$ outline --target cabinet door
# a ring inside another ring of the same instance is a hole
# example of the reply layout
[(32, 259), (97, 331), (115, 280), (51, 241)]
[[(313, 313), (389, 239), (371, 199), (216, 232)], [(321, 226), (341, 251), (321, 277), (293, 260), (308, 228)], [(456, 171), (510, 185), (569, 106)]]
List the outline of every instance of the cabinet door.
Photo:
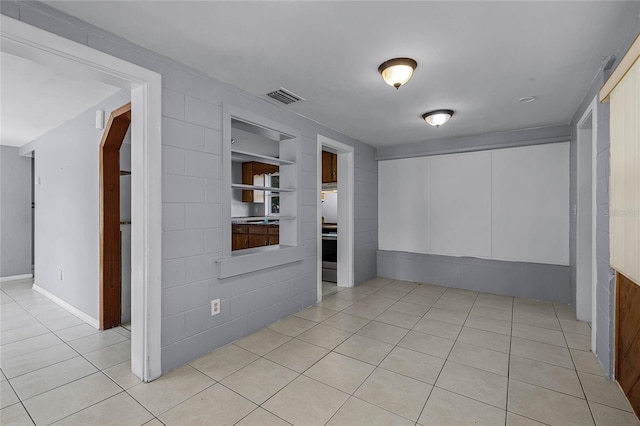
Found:
[[(246, 185), (253, 185), (253, 166), (252, 162), (243, 162), (242, 165), (242, 183)], [(242, 202), (254, 202), (254, 191), (250, 190), (242, 190)]]
[(337, 154), (331, 154), (331, 182), (337, 182), (338, 176), (338, 158)]
[(332, 174), (333, 164), (332, 166), (333, 160), (332, 158), (333, 154), (326, 151), (322, 151), (322, 183), (328, 183), (332, 182), (332, 178), (333, 172)]
[(236, 250), (240, 250), (249, 248), (249, 238), (248, 234), (244, 233), (246, 234), (232, 234), (232, 251)]
[(268, 245), (269, 237), (265, 234), (249, 234), (249, 248), (260, 247)]
[(279, 235), (269, 235), (268, 238), (269, 245), (279, 245)]

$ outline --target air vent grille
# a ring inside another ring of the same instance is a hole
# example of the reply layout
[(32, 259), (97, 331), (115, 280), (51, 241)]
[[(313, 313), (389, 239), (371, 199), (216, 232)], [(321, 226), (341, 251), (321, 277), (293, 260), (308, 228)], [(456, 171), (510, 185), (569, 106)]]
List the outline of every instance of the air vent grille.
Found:
[(296, 102), (300, 101), (304, 101), (305, 99), (281, 87), (277, 90), (267, 93), (267, 97), (268, 96), (282, 103), (287, 105)]

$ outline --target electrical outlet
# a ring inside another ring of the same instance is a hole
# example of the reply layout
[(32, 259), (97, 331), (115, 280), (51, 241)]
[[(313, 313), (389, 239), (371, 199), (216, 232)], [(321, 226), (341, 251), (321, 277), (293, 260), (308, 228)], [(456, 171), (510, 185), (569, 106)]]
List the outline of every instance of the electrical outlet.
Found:
[(211, 315), (213, 316), (219, 314), (221, 309), (220, 304), (220, 299), (216, 299), (211, 301)]

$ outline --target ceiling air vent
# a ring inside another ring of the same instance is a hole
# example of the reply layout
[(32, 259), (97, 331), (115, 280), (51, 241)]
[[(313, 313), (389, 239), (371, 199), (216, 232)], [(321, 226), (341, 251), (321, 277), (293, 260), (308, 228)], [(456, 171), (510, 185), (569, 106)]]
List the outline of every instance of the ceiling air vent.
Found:
[(282, 103), (287, 105), (296, 102), (300, 101), (304, 101), (305, 99), (281, 87), (277, 90), (267, 93), (267, 97), (268, 96)]

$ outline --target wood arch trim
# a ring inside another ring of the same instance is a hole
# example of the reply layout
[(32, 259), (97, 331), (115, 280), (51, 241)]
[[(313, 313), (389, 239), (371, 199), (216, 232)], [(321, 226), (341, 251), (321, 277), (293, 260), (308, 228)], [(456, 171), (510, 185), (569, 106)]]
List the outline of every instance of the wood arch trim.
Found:
[(131, 103), (127, 103), (111, 113), (100, 143), (100, 287), (100, 328), (104, 330), (118, 326), (121, 318), (121, 249), (120, 226), (120, 172), (119, 151), (131, 123)]

